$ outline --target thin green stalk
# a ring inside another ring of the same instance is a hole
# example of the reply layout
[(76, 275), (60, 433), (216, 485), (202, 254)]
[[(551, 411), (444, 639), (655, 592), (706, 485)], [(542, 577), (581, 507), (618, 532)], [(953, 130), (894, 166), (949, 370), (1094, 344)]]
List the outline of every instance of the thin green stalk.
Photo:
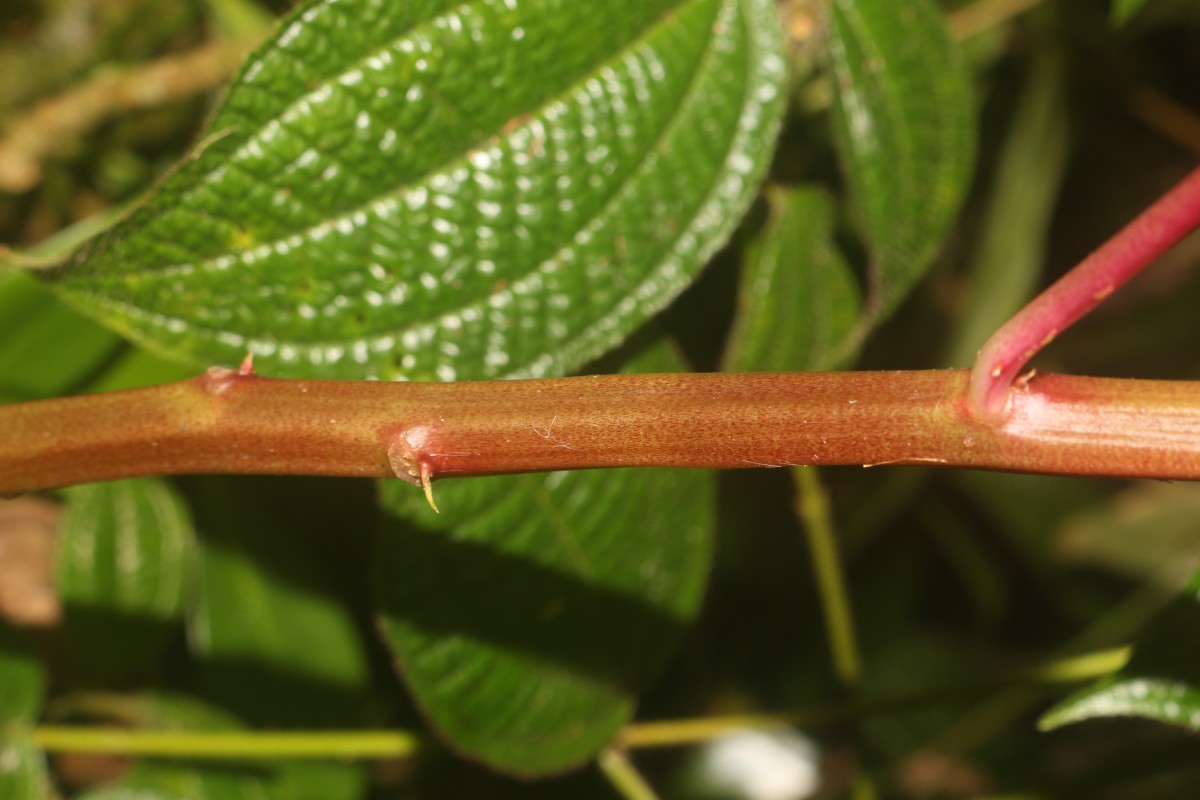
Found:
[[(101, 753), (143, 757), (236, 760), (292, 758), (333, 759), (380, 759), (413, 756), (434, 745), (419, 735), (405, 731), (239, 731), (235, 732), (140, 730), (119, 727), (75, 726), (39, 726), (30, 733), (34, 743), (49, 752)], [(783, 713), (733, 715), (629, 724), (620, 734), (616, 746), (633, 748), (679, 746), (705, 741), (741, 728), (768, 728), (784, 725), (814, 727), (857, 717), (954, 701), (1020, 683), (1058, 684), (1091, 680), (1118, 670), (1128, 661), (1129, 648), (1118, 648), (1062, 659), (996, 679), (962, 687), (868, 701), (858, 701)], [(619, 750), (609, 750), (600, 768), (621, 770)]]
[(857, 638), (827, 497), (814, 468), (794, 468), (792, 472), (797, 492), (796, 506), (812, 556), (814, 575), (820, 599), (835, 672), (843, 687), (852, 692), (860, 687), (862, 671)]
[(1061, 684), (1092, 680), (1115, 672), (1128, 662), (1130, 651), (1126, 646), (1061, 659), (1012, 674), (963, 686), (870, 700), (858, 700), (788, 712), (729, 715), (714, 717), (636, 723), (629, 726), (619, 735), (619, 742), (626, 747), (637, 748), (683, 746), (705, 741), (743, 728), (770, 728), (786, 725), (803, 728), (813, 728), (862, 717), (956, 702), (1003, 688), (1026, 684)]
[(427, 745), (420, 737), (404, 731), (238, 732), (213, 732), (158, 730), (135, 730), (124, 728), (57, 726), (39, 726), (33, 730), (31, 738), (36, 745), (47, 751), (197, 759), (241, 760), (272, 759), (379, 759), (412, 756)]
[(597, 756), (597, 764), (601, 772), (620, 795), (627, 800), (658, 800), (658, 796), (630, 760), (624, 751), (615, 747), (607, 747)]

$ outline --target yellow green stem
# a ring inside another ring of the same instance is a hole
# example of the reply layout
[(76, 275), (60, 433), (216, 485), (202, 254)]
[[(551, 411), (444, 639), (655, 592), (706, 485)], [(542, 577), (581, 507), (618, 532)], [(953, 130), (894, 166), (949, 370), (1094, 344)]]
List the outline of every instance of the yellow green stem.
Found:
[(244, 732), (223, 732), (147, 730), (116, 728), (57, 726), (40, 726), (32, 732), (32, 741), (44, 750), (83, 753), (104, 753), (137, 756), (230, 760), (287, 758), (292, 759), (376, 759), (412, 756), (426, 745), (419, 736), (404, 731)]
[(615, 747), (608, 747), (597, 756), (597, 764), (600, 770), (624, 800), (658, 800), (658, 796), (630, 760), (624, 751)]
[[(134, 730), (128, 728), (85, 726), (39, 726), (30, 733), (34, 743), (45, 751), (118, 754), (130, 756), (234, 760), (277, 759), (380, 759), (412, 756), (431, 746), (429, 740), (408, 731), (299, 731), (277, 732)], [(783, 724), (811, 727), (865, 715), (948, 702), (1017, 683), (1050, 684), (1084, 681), (1107, 675), (1121, 668), (1129, 659), (1129, 647), (1120, 647), (1057, 660), (1016, 674), (970, 686), (941, 691), (867, 701), (859, 701), (780, 713), (731, 715), (702, 718), (636, 723), (627, 726), (617, 737), (617, 745), (632, 748), (679, 746), (705, 741), (737, 729), (774, 727)], [(600, 769), (622, 771), (620, 751), (614, 750), (601, 757)]]
[(797, 514), (801, 520), (812, 556), (814, 574), (819, 594), (835, 673), (844, 688), (855, 691), (861, 682), (861, 662), (850, 604), (834, 533), (828, 500), (814, 468), (801, 467), (792, 469), (797, 491)]

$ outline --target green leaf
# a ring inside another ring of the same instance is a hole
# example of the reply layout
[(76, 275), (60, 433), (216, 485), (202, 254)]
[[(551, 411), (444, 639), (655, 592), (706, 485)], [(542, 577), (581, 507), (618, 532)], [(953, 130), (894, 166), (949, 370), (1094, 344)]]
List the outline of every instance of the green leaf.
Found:
[(249, 350), (264, 373), (393, 378), (536, 376), (569, 371), (613, 346), (679, 292), (728, 236), (749, 203), (769, 159), (783, 106), (785, 65), (775, 3), (770, 0), (625, 0), (597, 5), (556, 0), (386, 3), (376, 0), (312, 0), (284, 21), (277, 35), (251, 56), (195, 154), (125, 221), (98, 239), (50, 280), (79, 307), (156, 350), (194, 361), (235, 363)]
[(41, 663), (24, 633), (0, 619), (0, 730), (9, 723), (30, 724), (40, 715), (44, 693), (44, 678)]
[[(605, 745), (632, 714), (636, 697), (670, 654), (699, 607), (709, 567), (714, 495), (712, 473), (686, 470), (608, 470), (525, 475), (438, 483), (437, 492), (442, 514), (434, 515), (413, 487), (394, 481), (383, 484), (383, 502), (394, 515), (386, 519), (379, 541), (376, 582), (381, 629), (419, 706), (452, 749), (504, 771), (529, 776), (557, 772), (583, 762)], [(637, 361), (637, 370), (665, 371), (680, 366), (661, 350)]]
[(72, 664), (92, 677), (121, 678), (152, 667), (183, 614), (194, 555), (194, 533), (191, 518), (183, 499), (164, 480), (148, 478), (75, 486), (64, 491), (67, 507), (56, 542), (56, 582), (63, 605)]
[[(341, 494), (326, 494), (314, 480), (201, 478), (189, 482), (203, 544), (202, 592), (189, 628), (207, 692), (256, 725), (278, 728), (351, 727), (361, 725), (369, 674), (362, 636), (345, 598), (337, 593), (331, 574), (341, 566), (335, 558), (353, 547), (348, 539), (368, 533), (376, 522), (373, 513), (360, 520)], [(279, 762), (269, 785), (272, 796), (290, 800), (338, 800), (360, 797), (366, 781), (364, 764)], [(341, 540), (330, 558), (313, 545), (315, 539), (327, 540), (335, 531)]]
[(1056, 54), (1036, 56), (1025, 82), (994, 175), (982, 232), (969, 268), (954, 346), (947, 356), (947, 366), (959, 368), (971, 365), (986, 339), (1030, 299), (1042, 275), (1050, 225), (1066, 165), (1068, 132), (1062, 61)]
[(1140, 717), (1200, 732), (1200, 570), (1197, 570), (1180, 596), (1141, 637), (1128, 664), (1115, 675), (1076, 693), (1047, 712), (1038, 722), (1041, 730), (1050, 730), (1087, 719), (1110, 717)]
[[(356, 702), (367, 679), (365, 653), (348, 607), (334, 592), (325, 568), (308, 545), (310, 532), (299, 528), (304, 522), (291, 517), (277, 505), (288, 501), (275, 482), (262, 479), (199, 478), (189, 483), (202, 541), (201, 592), (188, 632), (195, 651), (204, 659), (211, 690), (245, 718), (289, 725), (352, 721)], [(305, 482), (286, 482), (293, 492)]]
[(833, 0), (827, 41), (835, 89), (833, 112), (834, 131), (852, 193), (855, 209), (871, 255), (873, 284), (870, 304), (877, 322), (893, 311), (928, 268), (960, 206), (970, 180), (974, 143), (974, 115), (968, 76), (945, 29), (940, 9), (932, 0)]
[(1146, 0), (1112, 0), (1110, 19), (1113, 26), (1118, 27), (1124, 24), (1146, 5)]
[(23, 736), (7, 738), (0, 736), (0, 796), (6, 800), (43, 800), (51, 796), (44, 755), (33, 743)]
[(1200, 690), (1191, 685), (1155, 678), (1130, 678), (1105, 681), (1099, 685), (1079, 692), (1044, 715), (1038, 722), (1041, 730), (1051, 730), (1070, 724), (1094, 718), (1121, 717), (1139, 717), (1200, 731)]
[(726, 369), (733, 371), (796, 371), (832, 369), (847, 355), (842, 350), (857, 321), (862, 301), (855, 277), (833, 241), (833, 204), (827, 193), (814, 187), (775, 191), (769, 195), (771, 211), (767, 225), (752, 243), (745, 259), (736, 318), (726, 356)]
[(0, 274), (0, 402), (19, 402), (61, 395), (76, 389), (122, 346), (120, 339), (102, 326), (70, 309), (28, 275), (20, 273)]
[(276, 800), (275, 796), (269, 792), (260, 775), (250, 770), (208, 765), (167, 762), (141, 762), (115, 785), (92, 790), (78, 796), (77, 800)]
[(1098, 567), (1122, 577), (1143, 581), (1155, 581), (1163, 585), (1178, 586), (1200, 558), (1200, 486), (1193, 484), (1168, 484), (1145, 482), (1138, 483), (1064, 520), (1054, 534), (1055, 549), (1066, 561)]
[[(226, 765), (211, 762), (192, 762), (151, 759), (138, 762), (114, 784), (89, 791), (80, 796), (79, 800), (217, 800), (274, 800), (279, 796), (268, 790), (269, 767), (254, 764)], [(197, 731), (212, 732), (241, 730), (242, 726), (236, 718), (224, 711), (192, 698), (176, 695), (150, 694), (137, 697), (128, 705), (132, 712), (127, 722), (142, 730)]]

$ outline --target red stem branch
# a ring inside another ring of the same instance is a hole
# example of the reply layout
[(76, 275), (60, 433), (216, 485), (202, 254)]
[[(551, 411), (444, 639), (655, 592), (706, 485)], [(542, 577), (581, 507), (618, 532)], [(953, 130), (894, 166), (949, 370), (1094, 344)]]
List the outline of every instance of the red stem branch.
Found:
[(794, 465), (915, 463), (1031, 472), (1200, 479), (1200, 387), (1193, 383), (1120, 380), (1044, 375), (1014, 393), (1009, 416), (1000, 424), (977, 419), (966, 407), (967, 371), (839, 373), (622, 375), (505, 382), (403, 383), (277, 380), (215, 368), (196, 379), (158, 387), (0, 407), (0, 495), (77, 483), (151, 474), (210, 473), (399, 476), (419, 485), (423, 478), (566, 469), (636, 466), (723, 468)]
[(972, 412), (982, 419), (1001, 420), (1008, 409), (1010, 388), (1029, 360), (1046, 345), (1190, 232), (1200, 225), (1200, 169), (1196, 169), (1098, 249), (1027, 305), (992, 335), (979, 352), (971, 377), (970, 398)]

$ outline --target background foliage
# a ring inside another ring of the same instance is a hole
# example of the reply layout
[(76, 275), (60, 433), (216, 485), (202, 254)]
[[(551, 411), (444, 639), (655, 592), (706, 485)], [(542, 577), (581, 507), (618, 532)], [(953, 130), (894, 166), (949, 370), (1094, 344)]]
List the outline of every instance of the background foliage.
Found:
[[(297, 9), (246, 0), (21, 0), (0, 11), (0, 130), (14, 131), (34, 101), (146, 58), (269, 30), (273, 15), (290, 15), (250, 59), (214, 117), (207, 97), (118, 113), (52, 152), (35, 187), (0, 195), (0, 240), (63, 261), (48, 281), (0, 272), (0, 402), (159, 383), (254, 350), (264, 375), (456, 379), (590, 372), (967, 366), (981, 340), (1025, 299), (1169, 185), (1200, 154), (1200, 11), (1186, 0), (1102, 4), (1073, 0), (965, 4), (910, 0), (612, 2), (308, 3)], [(719, 474), (633, 470), (439, 483), (440, 517), (400, 483), (207, 477), (71, 488), (56, 535), (57, 616), (0, 624), (0, 797), (42, 797), (49, 783), (80, 796), (311, 798), (438, 796), (612, 796), (590, 759), (633, 719), (682, 718), (871, 701), (835, 725), (799, 724), (820, 750), (826, 794), (965, 796), (1022, 791), (1116, 797), (1194, 797), (1196, 720), (1194, 587), (1179, 595), (1200, 543), (1200, 500), (1192, 487), (985, 474), (841, 469), (802, 479), (781, 470)], [(181, 730), (400, 728), (428, 732), (443, 744), (397, 762), (118, 763), (42, 756), (38, 725), (64, 722)], [(1200, 378), (1192, 348), (1200, 253), (1190, 241), (1039, 359), (1041, 369), (1143, 377)], [(1140, 640), (1124, 670), (1076, 693), (1015, 678), (1035, 665)], [(833, 589), (815, 578), (803, 527), (837, 529), (855, 623), (825, 623)], [(666, 796), (698, 794), (695, 750), (639, 753), (650, 782)], [(118, 210), (153, 185), (129, 217), (76, 251), (68, 225)], [(1117, 712), (1166, 721), (1060, 725)], [(861, 668), (828, 657), (848, 640)], [(558, 775), (584, 769), (529, 785), (499, 775)], [(0, 544), (19, 536), (0, 519)]]

